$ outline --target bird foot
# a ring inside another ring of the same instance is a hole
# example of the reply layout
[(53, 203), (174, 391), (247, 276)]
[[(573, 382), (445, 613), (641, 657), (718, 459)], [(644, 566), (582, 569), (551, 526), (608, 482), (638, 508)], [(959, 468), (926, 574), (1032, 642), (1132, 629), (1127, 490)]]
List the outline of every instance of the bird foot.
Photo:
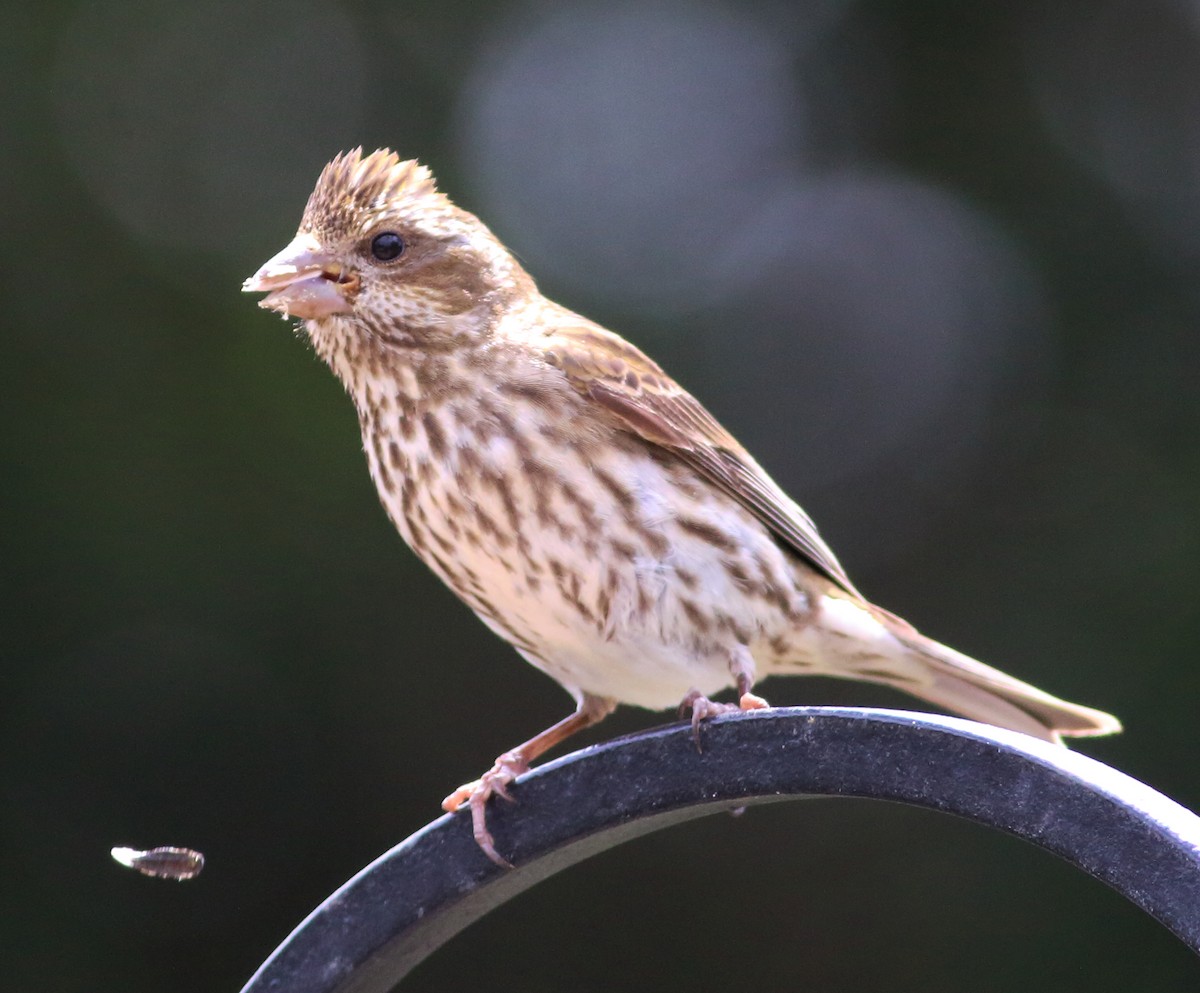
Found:
[(698, 691), (692, 690), (686, 695), (679, 708), (679, 719), (687, 719), (690, 715), (693, 739), (698, 752), (703, 752), (700, 731), (701, 722), (707, 718), (735, 712), (765, 709), (769, 709), (769, 704), (765, 699), (749, 692), (742, 693), (738, 704), (729, 704), (711, 701)]
[(698, 691), (692, 690), (685, 697), (679, 706), (679, 713), (680, 719), (685, 719), (690, 715), (693, 739), (698, 753), (703, 753), (700, 731), (701, 722), (707, 718), (713, 717), (740, 710), (737, 705), (717, 702), (712, 701)]
[(507, 788), (515, 779), (529, 770), (529, 763), (517, 752), (509, 752), (500, 756), (492, 768), (479, 779), (461, 786), (442, 801), (442, 808), (448, 812), (457, 812), (464, 804), (468, 804), (471, 814), (474, 839), (486, 856), (494, 863), (505, 868), (513, 868), (512, 863), (499, 854), (486, 823), (486, 804), (493, 795), (497, 795), (511, 803), (516, 802)]

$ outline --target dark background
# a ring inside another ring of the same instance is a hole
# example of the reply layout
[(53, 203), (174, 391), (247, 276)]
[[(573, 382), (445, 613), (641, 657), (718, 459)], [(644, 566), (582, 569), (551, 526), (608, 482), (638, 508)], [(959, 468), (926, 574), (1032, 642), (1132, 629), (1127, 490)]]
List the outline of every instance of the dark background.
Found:
[[(434, 167), (444, 189), (491, 224), (553, 296), (630, 336), (695, 391), (810, 511), (865, 592), (939, 638), (1065, 697), (1118, 713), (1127, 733), (1077, 746), (1195, 808), (1200, 601), (1200, 343), (1200, 7), (1168, 0), (744, 3), (210, 2), (7, 5), (0, 9), (0, 284), (2, 294), (0, 612), (0, 873), (6, 990), (233, 991), (327, 891), (438, 813), (440, 797), (569, 708), (568, 698), (484, 629), (405, 549), (374, 500), (349, 402), (302, 342), (238, 291), (240, 281), (289, 240), (320, 166), (342, 147), (389, 145)], [(411, 989), (695, 989), (1192, 990), (1199, 970), (1180, 944), (1102, 885), (1013, 840), (925, 812), (854, 802), (807, 802), (712, 819), (634, 843), (545, 883), (465, 933), (411, 976)], [(210, 862), (195, 883), (143, 879), (108, 860), (111, 845), (194, 845)], [(874, 686), (797, 680), (766, 685), (773, 702), (912, 705)], [(661, 722), (663, 716), (624, 711), (589, 740)]]

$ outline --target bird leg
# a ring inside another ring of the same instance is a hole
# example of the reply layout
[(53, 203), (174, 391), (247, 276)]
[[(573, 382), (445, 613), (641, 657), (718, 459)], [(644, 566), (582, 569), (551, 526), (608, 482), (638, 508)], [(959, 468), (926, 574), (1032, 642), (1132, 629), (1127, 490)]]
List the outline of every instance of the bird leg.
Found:
[(765, 699), (751, 692), (755, 678), (755, 668), (753, 659), (748, 650), (743, 647), (731, 657), (730, 670), (735, 679), (739, 701), (736, 705), (711, 701), (697, 690), (693, 689), (685, 696), (679, 707), (679, 719), (686, 719), (690, 713), (693, 738), (698, 752), (702, 752), (700, 725), (704, 719), (732, 712), (765, 709), (770, 707)]
[(529, 770), (531, 762), (570, 736), (597, 723), (616, 708), (616, 700), (584, 694), (575, 712), (517, 747), (500, 755), (491, 769), (476, 781), (463, 785), (443, 800), (442, 807), (449, 812), (457, 812), (465, 802), (471, 811), (474, 838), (486, 856), (497, 865), (512, 869), (512, 864), (498, 853), (486, 824), (486, 805), (493, 793), (510, 802), (515, 802), (507, 788), (515, 779)]
[(743, 711), (762, 709), (768, 709), (770, 705), (761, 697), (751, 692), (756, 676), (756, 671), (753, 658), (745, 646), (741, 646), (730, 661), (730, 671), (734, 675), (739, 699), (739, 709)]

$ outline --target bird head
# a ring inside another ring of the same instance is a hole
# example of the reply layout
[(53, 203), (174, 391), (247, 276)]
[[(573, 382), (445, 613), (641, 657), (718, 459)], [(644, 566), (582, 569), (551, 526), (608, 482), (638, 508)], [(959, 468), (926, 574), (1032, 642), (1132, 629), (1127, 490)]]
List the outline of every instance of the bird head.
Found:
[(422, 340), (479, 332), (490, 312), (529, 278), (483, 223), (438, 192), (428, 168), (385, 149), (365, 155), (357, 149), (337, 156), (324, 169), (310, 198), (295, 239), (243, 283), (243, 291), (268, 293), (259, 306), (305, 320), (314, 338), (332, 318), (343, 331), (346, 324), (386, 340), (401, 338)]

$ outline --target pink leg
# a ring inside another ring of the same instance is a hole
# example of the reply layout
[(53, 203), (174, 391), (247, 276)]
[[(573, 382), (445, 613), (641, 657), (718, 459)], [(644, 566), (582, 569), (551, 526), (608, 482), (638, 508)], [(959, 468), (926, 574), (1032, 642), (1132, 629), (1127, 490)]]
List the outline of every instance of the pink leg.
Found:
[(730, 660), (730, 671), (735, 679), (739, 701), (737, 705), (713, 702), (695, 689), (689, 691), (681, 703), (679, 709), (680, 720), (691, 716), (693, 738), (698, 752), (702, 752), (700, 732), (700, 724), (704, 719), (726, 713), (769, 708), (767, 701), (751, 692), (755, 677), (755, 669), (753, 659), (746, 648), (742, 647)]
[(528, 771), (531, 762), (573, 734), (597, 723), (613, 711), (617, 705), (615, 700), (585, 694), (581, 700), (578, 709), (571, 715), (513, 749), (500, 755), (492, 768), (478, 780), (458, 788), (441, 803), (444, 810), (455, 813), (466, 802), (471, 809), (474, 839), (488, 858), (498, 865), (511, 868), (511, 863), (496, 852), (493, 838), (486, 825), (486, 803), (494, 793), (513, 803), (508, 787), (517, 777)]

